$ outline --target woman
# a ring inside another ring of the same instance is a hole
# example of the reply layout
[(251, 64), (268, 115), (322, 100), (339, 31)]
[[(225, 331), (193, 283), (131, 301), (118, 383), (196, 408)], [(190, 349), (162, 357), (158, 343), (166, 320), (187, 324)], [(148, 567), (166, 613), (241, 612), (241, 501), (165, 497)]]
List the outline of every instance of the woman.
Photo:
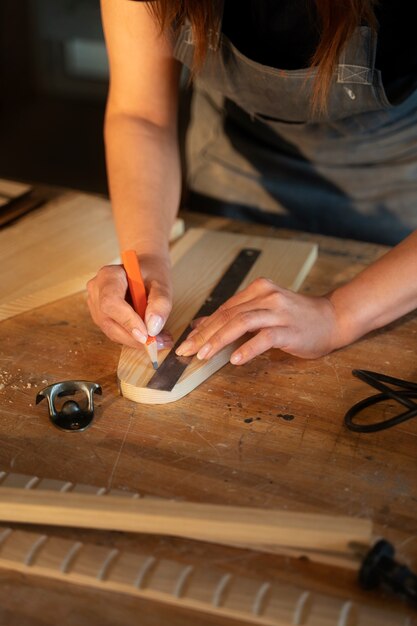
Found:
[[(249, 331), (254, 335), (233, 354), (230, 362), (241, 365), (273, 346), (299, 357), (316, 358), (345, 345), (417, 308), (417, 93), (415, 89), (417, 49), (404, 7), (401, 16), (388, 0), (375, 7), (373, 0), (291, 0), (241, 0), (238, 6), (231, 0), (158, 0), (152, 3), (102, 0), (102, 13), (111, 71), (105, 130), (110, 191), (121, 249), (136, 249), (149, 290), (146, 326), (124, 300), (128, 282), (121, 267), (104, 267), (88, 285), (90, 310), (94, 320), (113, 341), (135, 347), (162, 331), (172, 305), (168, 236), (180, 202), (181, 175), (177, 131), (178, 88), (181, 64), (191, 68), (195, 87), (191, 126), (188, 140), (190, 201), (207, 210), (250, 216), (269, 223), (398, 245), (347, 284), (321, 297), (308, 297), (285, 290), (265, 279), (258, 280), (228, 301), (208, 319), (201, 320), (177, 353), (208, 359), (227, 344)], [(403, 48), (395, 48), (399, 36)]]

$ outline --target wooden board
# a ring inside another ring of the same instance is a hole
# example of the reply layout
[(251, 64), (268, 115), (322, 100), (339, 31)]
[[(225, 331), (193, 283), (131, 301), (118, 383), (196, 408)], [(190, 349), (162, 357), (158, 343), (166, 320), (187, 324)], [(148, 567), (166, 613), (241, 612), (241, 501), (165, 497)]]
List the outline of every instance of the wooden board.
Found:
[(269, 626), (289, 626), (293, 625), (316, 626), (405, 626), (410, 623), (403, 611), (395, 612), (353, 602), (347, 597), (337, 598), (269, 579), (258, 579), (246, 574), (236, 575), (226, 570), (164, 558), (158, 558), (152, 554), (121, 550), (91, 543), (70, 540), (48, 534), (28, 532), (9, 528), (0, 528), (0, 569), (101, 590), (107, 592), (115, 592), (202, 612), (236, 619), (241, 623), (248, 623)]
[[(294, 548), (287, 545), (269, 545), (262, 543), (252, 543), (247, 544), (237, 541), (236, 538), (222, 542), (218, 535), (215, 542), (246, 549), (251, 548), (264, 553), (286, 555), (296, 559), (302, 557), (314, 562), (321, 563), (355, 571), (358, 571), (364, 555), (370, 549), (371, 533), (371, 525), (367, 522), (359, 521), (362, 534), (361, 542), (348, 542), (347, 549), (342, 551), (333, 551), (318, 549), (311, 549), (307, 546)], [(6, 489), (37, 490), (76, 494), (88, 494), (92, 496), (114, 496), (120, 498), (129, 498), (136, 499), (140, 498), (167, 501), (163, 498), (124, 490), (112, 489), (81, 483), (77, 483), (49, 478), (41, 478), (35, 475), (28, 475), (5, 471), (0, 471), (0, 482), (1, 490)], [(350, 521), (357, 528), (356, 519), (346, 522), (346, 518), (336, 517), (332, 522), (350, 526)], [(351, 534), (348, 539), (352, 539)], [(360, 537), (356, 536), (356, 541)]]
[(358, 544), (370, 548), (373, 524), (365, 519), (309, 513), (302, 513), (246, 507), (238, 507), (157, 499), (143, 499), (121, 498), (109, 495), (103, 498), (83, 493), (68, 493), (0, 487), (0, 521), (112, 530), (166, 535), (211, 542), (239, 544), (254, 548), (258, 545), (264, 545), (330, 552), (343, 555), (351, 552), (351, 545)]
[(26, 214), (35, 210), (45, 203), (45, 199), (42, 194), (36, 191), (32, 191), (9, 201), (1, 206), (0, 207), (0, 228), (10, 225), (14, 221)]
[(117, 240), (114, 231), (110, 207), (108, 201), (77, 193), (69, 193), (62, 198), (51, 202), (39, 211), (17, 222), (0, 233), (0, 265), (7, 270), (3, 273), (0, 291), (0, 320), (80, 291), (84, 289), (87, 281), (91, 278), (100, 266), (114, 261), (118, 254)]
[[(317, 258), (318, 247), (314, 244), (292, 240), (283, 240), (239, 235), (195, 229), (190, 229), (182, 240), (176, 244), (172, 253), (174, 288), (174, 301), (173, 310), (166, 327), (175, 340), (180, 336), (241, 249), (246, 248), (260, 249), (262, 253), (241, 284), (241, 289), (258, 277), (265, 276), (283, 287), (297, 291)], [(130, 400), (150, 404), (160, 404), (175, 401), (186, 395), (229, 361), (231, 354), (243, 340), (239, 340), (228, 346), (208, 361), (198, 361), (195, 357), (187, 368), (171, 392), (145, 388), (154, 372), (145, 351), (128, 348), (123, 348), (118, 369), (118, 376), (122, 394)], [(160, 363), (166, 358), (168, 351), (158, 353)]]
[(5, 205), (12, 200), (22, 196), (30, 192), (32, 188), (30, 185), (19, 183), (12, 181), (4, 179), (0, 179), (0, 208)]
[[(0, 265), (3, 269), (0, 290), (0, 321), (23, 312), (59, 299), (85, 289), (87, 281), (94, 276), (101, 266), (118, 261), (119, 250), (112, 217), (110, 203), (104, 199), (79, 193), (68, 193), (56, 200), (50, 202), (35, 214), (29, 215), (0, 232)], [(178, 223), (174, 234), (178, 235)]]

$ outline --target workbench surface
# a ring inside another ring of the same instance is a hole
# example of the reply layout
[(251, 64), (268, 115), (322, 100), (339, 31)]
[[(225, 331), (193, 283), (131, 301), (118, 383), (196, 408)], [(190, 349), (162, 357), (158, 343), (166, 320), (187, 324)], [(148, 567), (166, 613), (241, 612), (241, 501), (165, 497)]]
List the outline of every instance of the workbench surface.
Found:
[[(357, 516), (373, 520), (376, 534), (394, 542), (398, 559), (417, 569), (417, 419), (375, 434), (357, 434), (346, 430), (342, 420), (347, 408), (374, 391), (351, 374), (353, 368), (370, 369), (417, 382), (417, 315), (413, 314), (345, 349), (318, 360), (303, 360), (272, 350), (243, 367), (226, 366), (184, 399), (168, 405), (146, 407), (120, 397), (115, 375), (121, 347), (109, 341), (91, 321), (83, 292), (5, 321), (0, 324), (0, 470), (15, 472), (193, 501)], [(132, 625), (158, 625), (183, 626), (229, 624), (233, 621), (167, 607), (151, 602), (4, 572), (0, 572), (0, 625), (23, 626), (54, 624), (81, 626)], [(208, 563), (232, 572), (286, 581), (305, 588), (411, 613), (410, 606), (381, 592), (361, 592), (356, 585), (355, 573), (305, 561), (171, 538), (136, 536), (117, 533), (50, 529), (57, 534), (182, 560), (188, 563)], [(385, 251), (381, 246), (285, 231), (184, 212), (186, 224), (229, 231), (319, 241), (319, 258), (300, 291), (320, 295), (348, 279)], [(54, 428), (48, 419), (46, 403), (35, 406), (35, 394), (49, 383), (72, 379), (92, 380), (103, 387), (103, 397), (96, 396), (96, 418), (91, 428), (81, 433), (65, 433)], [(400, 412), (391, 402), (385, 416)]]

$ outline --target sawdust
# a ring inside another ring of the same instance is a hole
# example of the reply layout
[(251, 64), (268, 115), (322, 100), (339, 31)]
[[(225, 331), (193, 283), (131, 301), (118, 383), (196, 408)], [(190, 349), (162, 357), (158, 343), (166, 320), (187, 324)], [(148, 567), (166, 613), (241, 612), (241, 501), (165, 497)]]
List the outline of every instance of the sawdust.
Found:
[(12, 378), (12, 374), (5, 370), (1, 371), (0, 372), (0, 390), (4, 389), (9, 383), (10, 382)]
[[(16, 375), (6, 370), (2, 370), (4, 371), (0, 371), (0, 391), (4, 390), (7, 386), (8, 387), (13, 390), (25, 390), (34, 388), (38, 388), (39, 384), (23, 378), (21, 373), (17, 376), (21, 376), (16, 381)], [(42, 380), (42, 384), (47, 383), (47, 380)], [(33, 380), (34, 376), (32, 375), (29, 377)], [(16, 371), (21, 372), (20, 368)]]

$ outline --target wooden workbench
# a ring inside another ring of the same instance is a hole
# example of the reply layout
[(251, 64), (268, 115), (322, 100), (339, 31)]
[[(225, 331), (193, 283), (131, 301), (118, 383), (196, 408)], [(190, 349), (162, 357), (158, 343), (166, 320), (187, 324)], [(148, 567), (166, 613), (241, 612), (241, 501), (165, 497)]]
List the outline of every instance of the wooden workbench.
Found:
[[(158, 406), (137, 405), (119, 396), (115, 372), (121, 348), (107, 340), (90, 320), (84, 292), (0, 323), (0, 470), (16, 472), (194, 501), (341, 514), (373, 519), (377, 533), (395, 543), (398, 559), (417, 569), (417, 419), (377, 434), (354, 434), (343, 426), (343, 415), (350, 406), (373, 391), (350, 374), (353, 368), (371, 369), (417, 382), (417, 315), (412, 315), (343, 350), (315, 361), (300, 360), (278, 351), (270, 351), (243, 367), (226, 366), (187, 397), (175, 403)], [(29, 626), (53, 624), (84, 626), (134, 626), (140, 622), (141, 626), (218, 625), (232, 622), (134, 599), (1, 572), (0, 577), (0, 626)], [(57, 534), (196, 563), (207, 562), (230, 572), (250, 572), (253, 576), (271, 577), (332, 595), (366, 601), (371, 604), (411, 611), (405, 604), (380, 592), (359, 592), (354, 573), (309, 562), (172, 538), (156, 538), (104, 532), (53, 530)], [(317, 240), (320, 246), (319, 260), (300, 291), (318, 295), (345, 281), (385, 251), (380, 246), (282, 231), (184, 212), (187, 224), (236, 232)], [(91, 429), (81, 433), (64, 433), (54, 428), (48, 419), (46, 404), (35, 405), (36, 392), (48, 384), (69, 378), (96, 381), (103, 387), (103, 397), (96, 397), (96, 417)]]

